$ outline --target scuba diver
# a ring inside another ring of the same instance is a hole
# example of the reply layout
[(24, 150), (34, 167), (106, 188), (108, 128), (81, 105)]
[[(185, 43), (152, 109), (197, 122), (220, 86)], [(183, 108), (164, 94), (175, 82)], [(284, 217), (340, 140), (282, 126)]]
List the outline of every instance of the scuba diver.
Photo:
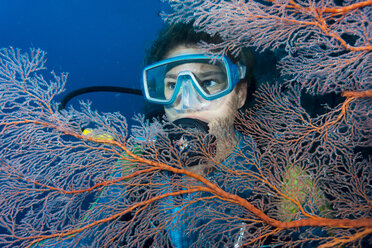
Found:
[[(200, 46), (202, 42), (216, 44), (223, 42), (222, 38), (217, 35), (212, 36), (204, 32), (195, 32), (192, 23), (187, 24), (179, 23), (164, 28), (149, 50), (145, 59), (146, 66), (143, 70), (143, 90), (145, 98), (148, 102), (162, 107), (167, 121), (171, 122), (184, 128), (194, 128), (208, 134), (216, 142), (209, 142), (215, 144), (214, 160), (228, 167), (237, 161), (229, 157), (237, 147), (242, 148), (239, 142), (241, 134), (235, 130), (235, 117), (240, 109), (247, 107), (252, 97), (255, 86), (252, 74), (253, 64), (253, 55), (248, 49), (244, 49), (236, 56), (229, 54), (225, 56), (218, 56), (210, 54), (206, 54)], [(187, 225), (181, 221), (172, 228), (166, 229), (171, 243), (170, 247), (185, 248), (194, 245), (196, 240), (200, 240), (200, 233), (188, 234)], [(202, 174), (210, 179), (223, 177), (204, 165), (200, 160), (193, 160), (184, 167), (197, 174)], [(177, 215), (177, 219), (182, 219), (183, 215), (179, 213), (180, 207), (164, 210), (169, 214)], [(200, 217), (197, 225), (207, 225), (209, 219)], [(236, 239), (233, 243), (225, 244), (229, 247), (240, 246), (240, 240)], [(238, 193), (245, 198), (249, 196), (250, 190)], [(166, 199), (164, 205), (172, 206), (172, 199)], [(240, 230), (238, 236), (235, 232), (236, 237), (242, 236), (245, 230)], [(222, 245), (217, 243), (212, 245), (217, 248)], [(176, 135), (176, 143), (182, 140)], [(179, 149), (184, 149), (181, 144)], [(188, 199), (193, 199), (191, 194)], [(208, 246), (207, 242), (202, 246)], [(169, 180), (173, 180), (171, 176)]]

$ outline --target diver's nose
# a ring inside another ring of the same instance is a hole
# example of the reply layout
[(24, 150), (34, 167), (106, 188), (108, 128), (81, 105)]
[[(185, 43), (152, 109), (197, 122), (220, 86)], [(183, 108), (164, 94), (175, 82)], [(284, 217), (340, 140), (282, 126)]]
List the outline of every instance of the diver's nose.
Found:
[(181, 101), (182, 109), (187, 110), (191, 109), (195, 109), (198, 101), (197, 95), (198, 95), (197, 91), (194, 88), (190, 79), (182, 83)]

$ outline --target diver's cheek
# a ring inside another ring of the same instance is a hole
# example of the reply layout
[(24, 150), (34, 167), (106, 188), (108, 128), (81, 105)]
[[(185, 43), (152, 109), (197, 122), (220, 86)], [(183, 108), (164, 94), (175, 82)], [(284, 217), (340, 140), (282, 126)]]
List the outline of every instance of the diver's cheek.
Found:
[(170, 112), (167, 108), (163, 109), (165, 110), (165, 112), (167, 119), (171, 122), (175, 121), (177, 118), (178, 120), (177, 115), (173, 114), (171, 110)]

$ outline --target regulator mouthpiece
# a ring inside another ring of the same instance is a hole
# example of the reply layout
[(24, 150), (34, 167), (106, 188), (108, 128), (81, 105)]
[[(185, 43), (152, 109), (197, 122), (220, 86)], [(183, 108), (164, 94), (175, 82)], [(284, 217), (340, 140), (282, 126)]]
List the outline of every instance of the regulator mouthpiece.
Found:
[(197, 119), (187, 118), (183, 118), (177, 120), (173, 122), (173, 125), (168, 125), (164, 128), (168, 131), (168, 137), (172, 142), (173, 145), (177, 150), (180, 154), (182, 166), (190, 167), (202, 164), (207, 164), (209, 156), (215, 156), (216, 150), (216, 136), (209, 134), (209, 128), (207, 123)]

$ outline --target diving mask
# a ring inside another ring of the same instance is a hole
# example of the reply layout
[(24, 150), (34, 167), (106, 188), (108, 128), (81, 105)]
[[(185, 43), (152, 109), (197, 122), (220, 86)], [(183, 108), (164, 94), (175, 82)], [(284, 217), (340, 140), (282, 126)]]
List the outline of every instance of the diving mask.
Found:
[(233, 64), (227, 56), (218, 56), (199, 54), (190, 54), (169, 58), (148, 66), (143, 71), (143, 89), (146, 99), (151, 102), (166, 105), (170, 108), (181, 111), (189, 109), (196, 110), (201, 110), (207, 108), (211, 102), (220, 98), (226, 95), (232, 91), (237, 83), (245, 76), (245, 66)]

